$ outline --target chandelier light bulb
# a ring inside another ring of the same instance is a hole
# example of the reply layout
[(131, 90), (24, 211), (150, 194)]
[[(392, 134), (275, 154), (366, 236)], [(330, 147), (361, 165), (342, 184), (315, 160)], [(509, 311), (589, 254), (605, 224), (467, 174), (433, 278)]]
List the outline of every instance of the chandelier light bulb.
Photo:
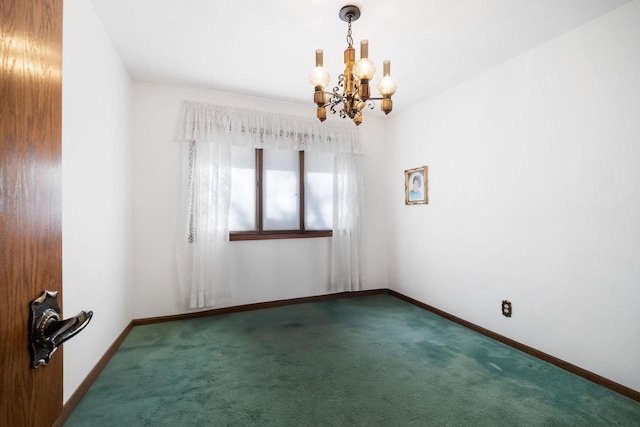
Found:
[(356, 62), (353, 68), (353, 73), (355, 77), (359, 80), (371, 80), (375, 74), (376, 68), (375, 70), (375, 65), (370, 59), (366, 58), (362, 58)]
[(394, 78), (390, 76), (385, 76), (378, 82), (377, 87), (378, 92), (384, 97), (389, 97), (396, 93), (397, 88), (397, 84)]
[(383, 72), (383, 78), (378, 82), (377, 87), (378, 92), (384, 97), (390, 97), (396, 92), (397, 88), (397, 83), (395, 79), (390, 76), (390, 61), (386, 60), (383, 64), (384, 71)]
[(330, 80), (330, 75), (328, 71), (321, 66), (318, 66), (313, 69), (309, 76), (309, 81), (312, 86), (316, 87), (320, 87), (324, 90), (329, 84)]
[(368, 40), (361, 40), (361, 59), (356, 62), (353, 69), (353, 73), (356, 78), (360, 80), (369, 80), (373, 79), (376, 70), (375, 65), (368, 57)]
[(323, 90), (329, 85), (330, 75), (328, 71), (323, 68), (323, 52), (321, 49), (317, 49), (315, 55), (316, 63), (316, 67), (312, 71), (309, 76), (309, 80), (310, 84), (317, 88), (318, 86)]

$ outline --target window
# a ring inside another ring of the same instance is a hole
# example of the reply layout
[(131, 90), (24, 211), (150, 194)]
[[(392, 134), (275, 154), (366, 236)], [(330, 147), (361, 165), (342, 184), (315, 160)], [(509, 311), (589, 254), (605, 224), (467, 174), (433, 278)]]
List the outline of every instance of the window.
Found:
[(269, 150), (233, 146), (232, 151), (232, 177), (231, 200), (229, 220), (230, 240), (243, 240), (330, 236), (333, 218), (333, 154), (326, 153)]

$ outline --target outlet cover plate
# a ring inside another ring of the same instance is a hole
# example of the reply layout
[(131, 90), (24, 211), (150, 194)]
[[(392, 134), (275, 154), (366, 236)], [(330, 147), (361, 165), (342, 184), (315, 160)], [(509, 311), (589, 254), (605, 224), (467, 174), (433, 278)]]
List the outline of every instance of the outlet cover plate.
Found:
[(511, 317), (512, 315), (512, 304), (511, 302), (507, 300), (503, 300), (502, 303), (502, 314), (506, 317)]

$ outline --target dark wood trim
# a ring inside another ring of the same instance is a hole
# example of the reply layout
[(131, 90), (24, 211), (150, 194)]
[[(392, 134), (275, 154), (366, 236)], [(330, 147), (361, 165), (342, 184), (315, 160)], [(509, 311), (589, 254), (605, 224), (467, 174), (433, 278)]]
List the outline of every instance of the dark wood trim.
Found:
[(315, 296), (272, 301), (235, 306), (203, 311), (173, 315), (149, 318), (135, 319), (132, 322), (134, 326), (145, 325), (150, 324), (205, 317), (249, 311), (306, 303), (327, 301), (339, 299), (358, 297), (374, 295), (383, 295), (389, 292), (385, 289), (377, 289), (375, 290), (369, 290), (349, 292), (345, 292)]
[(431, 312), (451, 321), (525, 353), (556, 366), (569, 372), (634, 400), (640, 402), (640, 392), (632, 389), (560, 359), (531, 347), (477, 325), (455, 316), (429, 305), (392, 290), (387, 290), (388, 294), (410, 303)]
[(314, 231), (302, 231), (292, 230), (290, 231), (274, 231), (252, 232), (237, 232), (229, 235), (229, 240), (232, 241), (257, 240), (282, 239), (303, 238), (332, 237), (332, 230)]
[(67, 420), (103, 370), (111, 359), (130, 332), (133, 326), (133, 322), (130, 322), (120, 335), (116, 339), (103, 355), (98, 362), (64, 405), (62, 411), (54, 423), (52, 427), (62, 427)]
[(256, 226), (258, 232), (262, 232), (263, 228), (263, 149), (255, 149), (255, 160), (256, 164), (255, 168), (256, 186), (256, 213), (255, 211), (256, 219)]
[(305, 231), (305, 170), (304, 151), (299, 151), (299, 157), (298, 161), (299, 169), (299, 177), (298, 181), (299, 187), (299, 228), (301, 231)]

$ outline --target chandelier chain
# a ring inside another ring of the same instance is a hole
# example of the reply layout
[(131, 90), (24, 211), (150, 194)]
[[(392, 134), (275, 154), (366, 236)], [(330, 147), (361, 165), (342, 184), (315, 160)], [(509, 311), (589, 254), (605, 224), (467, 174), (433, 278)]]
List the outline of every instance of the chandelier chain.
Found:
[(352, 21), (352, 17), (350, 14), (348, 17), (348, 30), (347, 34), (346, 39), (347, 42), (349, 47), (352, 47), (353, 43), (352, 32), (352, 27), (351, 25)]

